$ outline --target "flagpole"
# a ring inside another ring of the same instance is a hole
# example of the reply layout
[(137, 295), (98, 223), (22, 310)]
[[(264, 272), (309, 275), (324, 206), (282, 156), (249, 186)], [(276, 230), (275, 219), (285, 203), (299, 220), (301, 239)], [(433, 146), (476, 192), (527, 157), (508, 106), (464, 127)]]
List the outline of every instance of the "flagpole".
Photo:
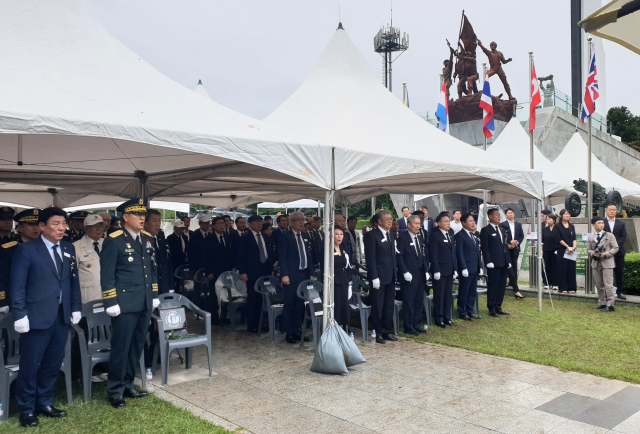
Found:
[[(585, 212), (585, 217), (590, 220), (593, 210), (593, 196), (592, 177), (591, 179), (592, 171), (592, 166), (591, 162), (592, 150), (592, 113), (588, 117), (588, 162), (587, 179), (588, 185), (587, 212)], [(591, 59), (593, 46), (591, 37), (587, 38), (588, 42), (589, 52), (589, 58), (591, 62)]]
[[(534, 150), (533, 133), (531, 130), (529, 136), (530, 142), (530, 169), (534, 169)], [(536, 207), (536, 200), (532, 198), (531, 202), (532, 218), (532, 232), (536, 232), (536, 221), (535, 217)], [(532, 68), (533, 56), (532, 52), (529, 52), (529, 79), (531, 82), (532, 76)], [(532, 100), (532, 95), (530, 95), (530, 100)], [(530, 87), (532, 84), (530, 82)], [(532, 101), (529, 102), (532, 104)], [(531, 112), (531, 106), (530, 109)]]
[[(485, 188), (483, 191), (483, 202), (485, 210), (484, 209), (485, 215), (485, 219), (489, 220), (488, 219), (487, 195), (487, 190)], [(483, 74), (482, 87), (484, 90), (484, 83), (486, 80), (486, 71), (487, 73), (486, 63), (483, 63)], [(486, 153), (487, 147), (487, 139), (485, 135), (483, 134), (484, 139), (483, 140), (483, 149)], [(486, 223), (484, 220), (482, 224)]]

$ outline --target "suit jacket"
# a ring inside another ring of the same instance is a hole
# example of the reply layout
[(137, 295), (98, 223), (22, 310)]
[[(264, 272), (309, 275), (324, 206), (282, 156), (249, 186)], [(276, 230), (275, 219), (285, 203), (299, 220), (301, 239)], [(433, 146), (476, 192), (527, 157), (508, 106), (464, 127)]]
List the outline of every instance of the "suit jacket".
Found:
[(170, 252), (170, 249), (167, 241), (162, 235), (161, 231), (156, 237), (158, 245), (156, 256), (158, 282), (159, 294), (167, 293), (174, 288), (174, 280), (173, 276), (174, 268)]
[(431, 270), (432, 275), (439, 273), (443, 276), (449, 276), (454, 274), (457, 269), (456, 262), (457, 262), (455, 248), (455, 238), (450, 236), (451, 241), (449, 242), (439, 228), (435, 228), (433, 232), (429, 235), (428, 246), (428, 252), (430, 260)]
[(346, 237), (350, 238), (351, 250), (349, 253), (350, 261), (352, 265), (359, 264), (362, 262), (362, 252), (360, 238), (360, 234), (356, 229), (355, 233), (355, 237), (349, 230), (345, 231)]
[(194, 232), (191, 236), (187, 247), (189, 267), (191, 270), (196, 271), (206, 267), (205, 248), (205, 239), (209, 237), (212, 234), (207, 234), (206, 238), (202, 234), (200, 230)]
[(179, 236), (174, 233), (167, 237), (167, 244), (168, 244), (171, 257), (172, 264), (175, 269), (182, 265), (186, 263), (187, 257), (186, 255), (188, 246), (188, 238), (184, 234), (181, 236), (184, 241), (185, 247), (184, 251), (182, 248), (182, 243)]
[[(237, 253), (238, 272), (241, 274), (247, 274), (248, 280), (253, 281), (265, 275), (271, 275), (272, 270), (272, 266), (275, 260), (272, 256), (270, 241), (267, 236), (260, 233), (261, 237), (264, 241), (265, 252), (267, 257), (264, 263), (260, 263), (260, 253), (258, 244), (255, 236), (252, 231), (251, 234), (246, 234), (238, 238)], [(249, 290), (253, 290), (253, 288), (246, 288)]]
[(401, 216), (397, 221), (399, 228), (399, 233), (401, 234), (406, 231), (407, 231), (407, 225), (406, 218), (403, 216)]
[[(402, 282), (409, 283), (403, 278), (404, 273), (409, 272), (412, 276), (412, 282), (420, 273), (424, 276), (428, 269), (428, 253), (424, 246), (424, 242), (420, 233), (417, 233), (415, 243), (409, 231), (405, 231), (398, 237), (397, 244), (397, 261), (399, 274), (398, 279)], [(420, 251), (420, 256), (417, 255)]]
[[(624, 243), (625, 243), (627, 236), (626, 226), (624, 222), (616, 218), (614, 224), (613, 235), (615, 236), (619, 249), (615, 256), (622, 257), (625, 255)], [(607, 218), (605, 218), (605, 226), (604, 230), (607, 232), (611, 232), (611, 230), (609, 226), (609, 222)]]
[(21, 237), (19, 237), (0, 245), (0, 307), (10, 306), (10, 286), (11, 268), (13, 257), (19, 245), (23, 242)]
[[(619, 249), (615, 236), (609, 232), (604, 231), (604, 235), (599, 244), (598, 253), (605, 253), (606, 255), (605, 259), (597, 260), (592, 260), (591, 263), (592, 268), (597, 268), (599, 262), (602, 266), (602, 268), (615, 268), (615, 263), (614, 256), (618, 253)], [(596, 252), (596, 234), (592, 234), (587, 241), (587, 252), (590, 257), (595, 250)], [(605, 221), (605, 226), (608, 224)]]
[[(78, 267), (78, 272), (82, 302), (83, 304), (92, 301), (102, 299), (102, 295), (100, 281), (100, 257), (93, 247), (93, 240), (86, 235), (73, 244), (76, 251), (76, 256)], [(98, 240), (100, 250), (105, 239)]]
[(393, 283), (397, 280), (397, 260), (395, 248), (396, 240), (394, 232), (388, 231), (389, 237), (389, 242), (380, 229), (374, 229), (368, 232), (364, 238), (365, 248), (365, 255), (367, 259), (367, 276), (369, 280), (379, 279), (381, 285), (386, 285)]
[(224, 242), (224, 247), (219, 241), (218, 234), (214, 232), (204, 239), (204, 246), (203, 246), (205, 262), (204, 266), (205, 270), (205, 275), (213, 274), (215, 280), (225, 271), (230, 271), (233, 267), (231, 244), (229, 237), (225, 234), (223, 234)]
[[(294, 231), (287, 231), (281, 233), (278, 239), (278, 264), (280, 268), (280, 276), (290, 276), (297, 274), (300, 267), (300, 254), (298, 248), (298, 244)], [(302, 241), (304, 244), (305, 254), (307, 258), (307, 266), (305, 270), (306, 279), (309, 279), (313, 268), (311, 252), (311, 243), (308, 234), (301, 233)]]
[(62, 276), (59, 275), (53, 260), (42, 238), (42, 236), (32, 241), (20, 244), (14, 254), (11, 271), (11, 309), (16, 321), (28, 315), (30, 329), (45, 329), (50, 327), (55, 321), (58, 314), (58, 308), (61, 292), (62, 296), (63, 318), (65, 324), (69, 324), (72, 312), (81, 312), (82, 306), (76, 260), (76, 253), (73, 245), (65, 241), (59, 241), (59, 251), (62, 261)]
[(435, 225), (434, 220), (430, 217), (427, 216), (424, 221), (423, 224), (423, 229), (427, 228), (427, 237), (431, 234), (433, 230), (437, 229)]
[(106, 308), (118, 305), (122, 313), (141, 312), (145, 310), (151, 310), (153, 299), (158, 297), (157, 260), (152, 236), (146, 231), (140, 231), (140, 243), (136, 242), (129, 232), (125, 229), (114, 232), (104, 241), (100, 258), (102, 299)]
[(242, 233), (238, 230), (231, 228), (228, 237), (231, 244), (232, 267), (237, 269), (238, 263), (238, 247), (240, 240), (246, 235), (243, 231)]
[[(346, 251), (351, 257), (352, 248), (351, 237), (348, 235), (346, 233), (340, 246), (341, 250)], [(344, 233), (347, 230), (343, 230)]]
[(502, 242), (499, 233), (489, 223), (481, 232), (481, 246), (484, 263), (486, 265), (493, 263), (495, 268), (506, 267), (511, 263), (507, 243), (507, 235), (503, 228), (498, 225), (497, 229), (501, 231), (502, 237)]
[(323, 262), (324, 243), (319, 231), (312, 231), (314, 230), (308, 232), (308, 236), (310, 240), (312, 252), (312, 260), (314, 264), (318, 264)]
[(521, 223), (514, 221), (514, 228), (515, 232), (513, 235), (511, 232), (508, 220), (505, 220), (498, 225), (506, 230), (508, 238), (506, 243), (509, 244), (512, 240), (516, 240), (518, 242), (518, 246), (514, 249), (508, 249), (513, 254), (520, 253), (520, 246), (524, 239), (524, 234)]
[(281, 235), (290, 231), (283, 231), (278, 228), (276, 228), (272, 230), (271, 240), (273, 244), (275, 247), (277, 257), (279, 257), (278, 253), (279, 243), (279, 239)]
[(456, 256), (459, 275), (465, 269), (471, 274), (479, 273), (482, 269), (482, 254), (480, 248), (480, 244), (474, 234), (469, 235), (464, 228), (455, 235), (456, 243)]

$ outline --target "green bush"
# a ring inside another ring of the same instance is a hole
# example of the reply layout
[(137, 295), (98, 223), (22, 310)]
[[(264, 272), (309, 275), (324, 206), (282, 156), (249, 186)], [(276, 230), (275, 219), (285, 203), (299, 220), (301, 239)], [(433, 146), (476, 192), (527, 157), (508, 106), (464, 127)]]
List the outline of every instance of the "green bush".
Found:
[(637, 295), (640, 295), (640, 253), (626, 253), (625, 258), (624, 273), (625, 293)]

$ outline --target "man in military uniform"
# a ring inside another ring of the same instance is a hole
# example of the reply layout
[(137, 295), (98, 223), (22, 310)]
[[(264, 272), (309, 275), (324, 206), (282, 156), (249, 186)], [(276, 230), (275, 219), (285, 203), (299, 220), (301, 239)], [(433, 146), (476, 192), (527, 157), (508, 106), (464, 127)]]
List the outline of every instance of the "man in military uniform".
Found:
[(33, 240), (40, 236), (40, 228), (38, 223), (39, 209), (29, 209), (16, 214), (12, 219), (17, 222), (17, 229), (21, 234), (11, 241), (4, 243), (0, 246), (0, 313), (8, 313), (10, 304), (9, 299), (10, 278), (12, 259), (19, 244)]
[(73, 243), (81, 239), (84, 235), (84, 219), (90, 214), (86, 211), (77, 211), (70, 214), (68, 222), (69, 228), (65, 232), (63, 240), (68, 242)]
[(13, 224), (13, 220), (15, 213), (15, 209), (8, 207), (0, 207), (0, 242), (4, 244), (13, 240), (14, 240), (15, 236), (12, 232)]
[(121, 204), (116, 211), (123, 213), (123, 229), (112, 233), (104, 241), (100, 258), (102, 295), (107, 312), (112, 318), (111, 351), (107, 387), (107, 391), (112, 407), (117, 408), (126, 406), (123, 398), (139, 398), (147, 396), (146, 392), (136, 390), (133, 383), (137, 367), (144, 347), (151, 311), (159, 305), (156, 257), (152, 236), (143, 229), (147, 211), (143, 198), (135, 198)]

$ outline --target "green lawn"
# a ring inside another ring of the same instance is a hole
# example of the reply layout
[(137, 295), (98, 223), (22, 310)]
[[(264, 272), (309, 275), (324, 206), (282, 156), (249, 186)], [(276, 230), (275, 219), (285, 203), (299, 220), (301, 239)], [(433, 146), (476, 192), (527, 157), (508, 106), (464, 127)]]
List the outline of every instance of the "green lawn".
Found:
[(486, 296), (480, 296), (480, 320), (469, 322), (459, 320), (455, 311), (455, 321), (459, 326), (443, 329), (430, 327), (427, 334), (416, 337), (406, 336), (420, 342), (430, 342), (468, 349), (483, 353), (507, 357), (556, 367), (562, 370), (581, 372), (608, 378), (640, 383), (640, 307), (616, 306), (616, 312), (605, 313), (592, 309), (596, 304), (576, 301), (554, 300), (555, 311), (552, 311), (548, 296), (544, 299), (542, 312), (537, 312), (537, 299), (532, 297), (517, 301), (507, 293), (502, 307), (512, 315), (495, 318), (489, 316), (486, 306)]
[(55, 406), (68, 412), (68, 417), (57, 420), (39, 417), (40, 424), (38, 428), (26, 430), (20, 426), (16, 401), (12, 400), (11, 416), (8, 422), (0, 424), (0, 430), (1, 434), (26, 433), (87, 434), (142, 433), (163, 434), (167, 433), (186, 434), (200, 433), (215, 434), (230, 434), (230, 432), (199, 418), (188, 411), (177, 407), (170, 403), (151, 395), (141, 399), (126, 399), (126, 407), (117, 410), (112, 408), (108, 402), (104, 384), (94, 384), (92, 390), (93, 400), (89, 403), (83, 404), (80, 386), (74, 392), (74, 397), (72, 405), (67, 405), (66, 394), (62, 385), (62, 381), (58, 381)]

